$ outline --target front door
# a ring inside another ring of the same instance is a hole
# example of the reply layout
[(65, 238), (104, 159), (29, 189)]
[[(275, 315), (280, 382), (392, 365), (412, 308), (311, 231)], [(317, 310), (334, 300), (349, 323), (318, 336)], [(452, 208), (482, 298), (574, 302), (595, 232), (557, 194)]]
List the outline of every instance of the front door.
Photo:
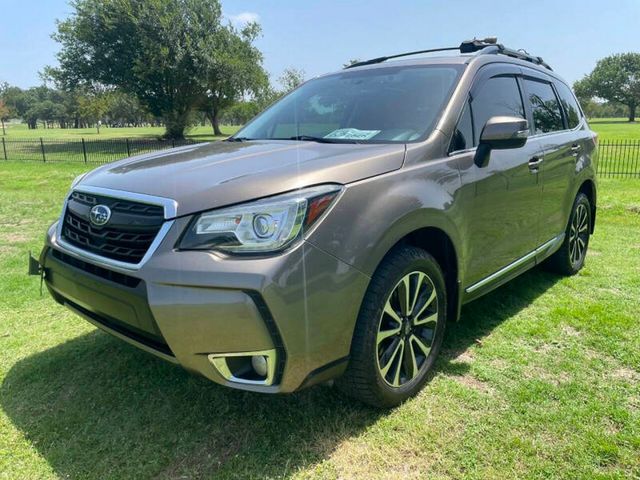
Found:
[[(466, 218), (465, 238), (467, 263), (465, 279), (466, 289), (486, 280), (536, 249), (539, 245), (540, 208), (542, 197), (542, 186), (539, 166), (543, 155), (536, 143), (527, 142), (522, 148), (491, 151), (488, 165), (481, 167), (462, 158), (459, 164), (464, 183), (470, 182), (467, 187)], [(473, 125), (473, 144), (477, 146), (482, 128), (490, 117), (505, 115), (526, 118), (520, 84), (515, 75), (506, 73), (502, 70), (497, 75), (493, 67), (492, 75), (481, 77), (472, 89), (469, 106)]]

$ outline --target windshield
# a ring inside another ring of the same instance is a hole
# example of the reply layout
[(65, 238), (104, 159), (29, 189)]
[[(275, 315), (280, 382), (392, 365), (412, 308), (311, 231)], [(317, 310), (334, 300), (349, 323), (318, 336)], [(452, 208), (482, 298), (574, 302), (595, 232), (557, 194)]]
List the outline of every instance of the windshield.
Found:
[(303, 85), (265, 111), (233, 137), (238, 140), (271, 139), (310, 140), (314, 141), (371, 143), (408, 142), (424, 138), (432, 129), (459, 76), (461, 66), (410, 66), (348, 71), (312, 80)]

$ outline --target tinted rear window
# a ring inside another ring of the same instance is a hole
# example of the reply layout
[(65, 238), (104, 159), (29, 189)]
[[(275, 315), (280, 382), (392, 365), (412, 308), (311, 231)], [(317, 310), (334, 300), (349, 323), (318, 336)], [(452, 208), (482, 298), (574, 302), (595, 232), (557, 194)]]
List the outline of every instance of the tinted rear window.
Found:
[(525, 79), (525, 86), (532, 110), (534, 123), (534, 128), (535, 134), (547, 133), (564, 129), (560, 107), (559, 103), (550, 83)]
[(556, 87), (567, 118), (569, 128), (572, 129), (576, 127), (580, 123), (581, 117), (581, 110), (575, 97), (569, 88), (564, 84), (560, 82), (556, 82)]

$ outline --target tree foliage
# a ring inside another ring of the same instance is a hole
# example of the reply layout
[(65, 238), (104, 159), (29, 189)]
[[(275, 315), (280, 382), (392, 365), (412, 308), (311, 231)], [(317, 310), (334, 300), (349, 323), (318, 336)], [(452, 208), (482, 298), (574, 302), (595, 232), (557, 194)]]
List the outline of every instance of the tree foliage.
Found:
[(253, 23), (239, 31), (230, 25), (223, 25), (219, 0), (72, 0), (73, 15), (58, 24), (58, 30), (54, 37), (62, 46), (58, 56), (60, 67), (54, 74), (57, 81), (67, 89), (93, 89), (99, 86), (115, 89), (134, 96), (152, 114), (163, 119), (166, 127), (166, 136), (176, 138), (182, 137), (193, 108), (200, 108), (209, 112), (215, 117), (221, 109), (228, 107), (266, 78), (261, 66), (262, 56), (252, 44), (259, 32), (259, 27)]
[(0, 100), (5, 106), (8, 112), (3, 119), (20, 118), (32, 129), (37, 128), (39, 123), (44, 127), (55, 126), (62, 128), (78, 128), (98, 125), (98, 121), (111, 126), (134, 126), (153, 122), (154, 118), (145, 110), (139, 104), (135, 97), (118, 91), (89, 91), (78, 89), (71, 91), (66, 91), (42, 86), (30, 88), (25, 90), (3, 83), (0, 87)]
[(278, 79), (279, 84), (282, 86), (283, 90), (280, 94), (286, 94), (293, 90), (303, 83), (305, 79), (305, 71), (301, 69), (298, 69), (290, 67), (290, 68), (285, 69)]
[(629, 121), (634, 121), (637, 107), (640, 103), (640, 53), (627, 53), (609, 56), (598, 61), (594, 70), (588, 75), (574, 84), (575, 93), (582, 101), (596, 97), (609, 101), (622, 104), (627, 106), (629, 110)]
[(220, 44), (218, 50), (208, 52), (209, 56), (206, 63), (207, 67), (205, 77), (205, 91), (199, 106), (204, 111), (211, 123), (216, 135), (222, 135), (219, 126), (220, 116), (222, 112), (248, 96), (255, 97), (268, 86), (268, 77), (262, 66), (262, 53), (254, 46), (254, 42), (260, 33), (260, 26), (255, 23), (250, 23), (239, 30), (230, 25), (220, 32)]
[(58, 32), (53, 36), (63, 46), (57, 57), (61, 67), (56, 78), (67, 88), (92, 87), (96, 84), (114, 87), (133, 95), (153, 114), (162, 118), (166, 126), (166, 136), (182, 138), (190, 110), (202, 94), (201, 75), (204, 52), (215, 50), (222, 16), (218, 0), (73, 0), (71, 4), (75, 11), (72, 16), (58, 24)]

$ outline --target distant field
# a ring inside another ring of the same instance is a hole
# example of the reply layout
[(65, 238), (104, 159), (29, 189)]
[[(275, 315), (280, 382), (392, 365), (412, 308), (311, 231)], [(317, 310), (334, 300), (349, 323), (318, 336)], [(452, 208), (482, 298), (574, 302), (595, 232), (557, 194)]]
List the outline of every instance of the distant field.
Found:
[(630, 122), (623, 118), (599, 118), (589, 120), (589, 124), (592, 129), (598, 133), (600, 140), (640, 140), (640, 121)]
[[(29, 130), (25, 124), (10, 124), (7, 129), (6, 139), (35, 139), (41, 137), (47, 139), (86, 139), (139, 138), (160, 137), (164, 132), (164, 127), (115, 128), (102, 127), (99, 135), (95, 128), (81, 129), (61, 129), (57, 128), (47, 129), (39, 128), (35, 130)], [(625, 118), (602, 118), (589, 120), (590, 127), (598, 133), (601, 140), (636, 139), (640, 140), (640, 122), (629, 123)], [(215, 137), (210, 126), (198, 126), (191, 129), (186, 133), (188, 138), (206, 141), (207, 140), (221, 139), (234, 133), (241, 127), (238, 126), (221, 126), (222, 130), (225, 135), (221, 137)]]
[[(96, 128), (74, 129), (67, 129), (53, 128), (45, 129), (41, 127), (34, 130), (29, 130), (26, 124), (9, 124), (6, 129), (6, 139), (35, 139), (39, 138), (50, 139), (76, 139), (78, 140), (82, 138), (96, 140), (101, 139), (124, 138), (147, 138), (160, 137), (164, 132), (164, 127), (151, 127), (111, 128), (103, 126), (98, 134)], [(213, 135), (213, 129), (209, 126), (198, 126), (192, 128), (187, 131), (187, 137), (200, 140), (211, 140), (224, 138), (236, 132), (239, 127), (235, 126), (222, 126), (223, 136), (217, 137)]]

